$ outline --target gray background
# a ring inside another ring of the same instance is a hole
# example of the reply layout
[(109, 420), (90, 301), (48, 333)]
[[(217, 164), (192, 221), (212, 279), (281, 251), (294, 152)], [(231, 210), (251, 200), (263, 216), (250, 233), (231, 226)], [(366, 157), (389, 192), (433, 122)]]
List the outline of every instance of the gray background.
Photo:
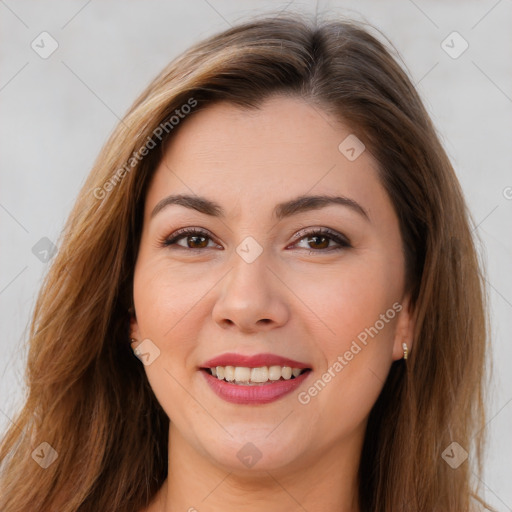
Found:
[[(300, 2), (211, 0), (169, 1), (28, 1), (0, 0), (0, 245), (0, 315), (2, 327), (0, 341), (0, 430), (5, 429), (24, 398), (24, 342), (37, 291), (48, 266), (34, 255), (32, 249), (44, 236), (55, 243), (79, 190), (100, 149), (122, 115), (151, 79), (175, 56), (200, 39), (260, 12), (283, 9), (346, 15), (371, 22), (384, 32), (398, 49), (438, 129), (465, 192), (476, 226), (480, 252), (487, 267), (492, 324), (494, 373), (488, 406), (489, 448), (483, 481), (486, 498), (500, 510), (512, 510), (512, 445), (512, 372), (508, 371), (512, 357), (511, 332), (512, 303), (511, 248), (512, 218), (511, 131), (512, 119), (512, 0), (456, 1), (411, 0), (389, 1)], [(51, 56), (43, 60), (30, 46), (44, 30), (50, 33), (60, 46)], [(469, 48), (455, 60), (444, 51), (440, 43), (455, 30), (469, 43)]]

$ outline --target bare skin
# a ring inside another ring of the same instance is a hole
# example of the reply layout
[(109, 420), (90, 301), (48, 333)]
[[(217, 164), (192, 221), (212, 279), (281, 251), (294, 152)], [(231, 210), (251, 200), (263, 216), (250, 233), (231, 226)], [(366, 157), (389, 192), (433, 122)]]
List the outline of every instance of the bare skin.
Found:
[[(286, 511), (358, 512), (357, 473), (368, 415), (379, 394), (393, 361), (403, 357), (402, 342), (411, 343), (414, 323), (404, 289), (404, 259), (398, 219), (377, 174), (377, 164), (367, 150), (352, 162), (337, 147), (352, 131), (303, 100), (276, 95), (254, 111), (245, 111), (225, 102), (211, 106), (186, 121), (165, 153), (147, 192), (142, 236), (134, 276), (135, 315), (131, 322), (132, 337), (139, 341), (150, 339), (161, 353), (145, 370), (153, 390), (170, 419), (169, 477), (145, 512), (214, 511), (279, 512)], [(250, 355), (268, 352), (306, 363), (312, 370), (298, 389), (271, 403), (253, 405), (228, 403), (211, 390), (200, 367), (207, 359), (228, 352)], [(271, 215), (276, 204), (305, 195), (345, 196), (361, 207), (336, 204), (301, 212), (279, 220)], [(192, 194), (217, 202), (225, 211), (224, 219), (172, 203), (150, 217), (158, 202), (172, 194)], [(251, 236), (263, 252), (250, 264), (235, 250)], [(261, 458), (251, 467), (245, 466), (236, 455), (248, 442), (257, 447)], [(206, 231), (207, 235), (187, 234), (167, 247), (160, 243), (188, 226)], [(328, 228), (350, 242), (347, 247), (324, 234), (314, 234), (320, 228)], [(362, 333), (373, 326), (379, 332), (361, 343)], [(308, 392), (319, 378), (326, 384), (315, 392)]]

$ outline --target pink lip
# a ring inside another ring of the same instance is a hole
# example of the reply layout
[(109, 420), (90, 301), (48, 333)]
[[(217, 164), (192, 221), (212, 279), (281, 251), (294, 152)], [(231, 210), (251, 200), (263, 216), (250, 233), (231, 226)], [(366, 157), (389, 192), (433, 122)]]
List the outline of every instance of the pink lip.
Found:
[(250, 367), (250, 368), (275, 365), (280, 366), (289, 366), (289, 367), (302, 369), (311, 368), (307, 364), (273, 354), (269, 353), (263, 353), (249, 356), (233, 353), (226, 353), (204, 362), (201, 366), (203, 368), (210, 368), (218, 366), (229, 366)]
[(234, 384), (217, 378), (213, 376), (206, 370), (200, 370), (212, 390), (221, 398), (231, 403), (252, 405), (269, 403), (275, 401), (291, 392), (301, 385), (312, 371), (306, 371), (297, 377), (289, 380), (269, 381), (260, 385), (248, 386)]

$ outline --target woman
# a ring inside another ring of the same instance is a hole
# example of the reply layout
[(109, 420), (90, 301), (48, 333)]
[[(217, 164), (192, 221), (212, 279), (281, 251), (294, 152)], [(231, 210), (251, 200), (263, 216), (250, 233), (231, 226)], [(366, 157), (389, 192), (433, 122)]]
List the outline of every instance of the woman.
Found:
[(76, 511), (266, 510), (399, 511), (467, 511), (485, 507), (470, 476), (480, 468), (484, 429), (483, 390), (487, 327), (484, 289), (470, 227), (471, 220), (457, 179), (413, 84), (388, 51), (365, 27), (349, 21), (329, 21), (317, 26), (297, 16), (271, 16), (240, 25), (200, 43), (170, 64), (135, 102), (102, 151), (67, 222), (61, 245), (38, 299), (31, 328), (27, 402), (2, 443), (1, 510)]

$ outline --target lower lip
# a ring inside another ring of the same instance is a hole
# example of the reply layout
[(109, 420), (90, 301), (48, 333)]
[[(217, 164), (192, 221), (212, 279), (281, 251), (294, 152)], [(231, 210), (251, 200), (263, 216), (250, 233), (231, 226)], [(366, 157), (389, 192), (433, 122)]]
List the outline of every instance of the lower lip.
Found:
[(204, 375), (208, 384), (215, 393), (221, 398), (229, 402), (239, 404), (261, 404), (273, 402), (295, 390), (308, 376), (311, 372), (310, 370), (304, 372), (294, 379), (273, 381), (273, 382), (260, 385), (253, 385), (249, 386), (230, 383), (213, 376), (206, 370), (200, 370)]

